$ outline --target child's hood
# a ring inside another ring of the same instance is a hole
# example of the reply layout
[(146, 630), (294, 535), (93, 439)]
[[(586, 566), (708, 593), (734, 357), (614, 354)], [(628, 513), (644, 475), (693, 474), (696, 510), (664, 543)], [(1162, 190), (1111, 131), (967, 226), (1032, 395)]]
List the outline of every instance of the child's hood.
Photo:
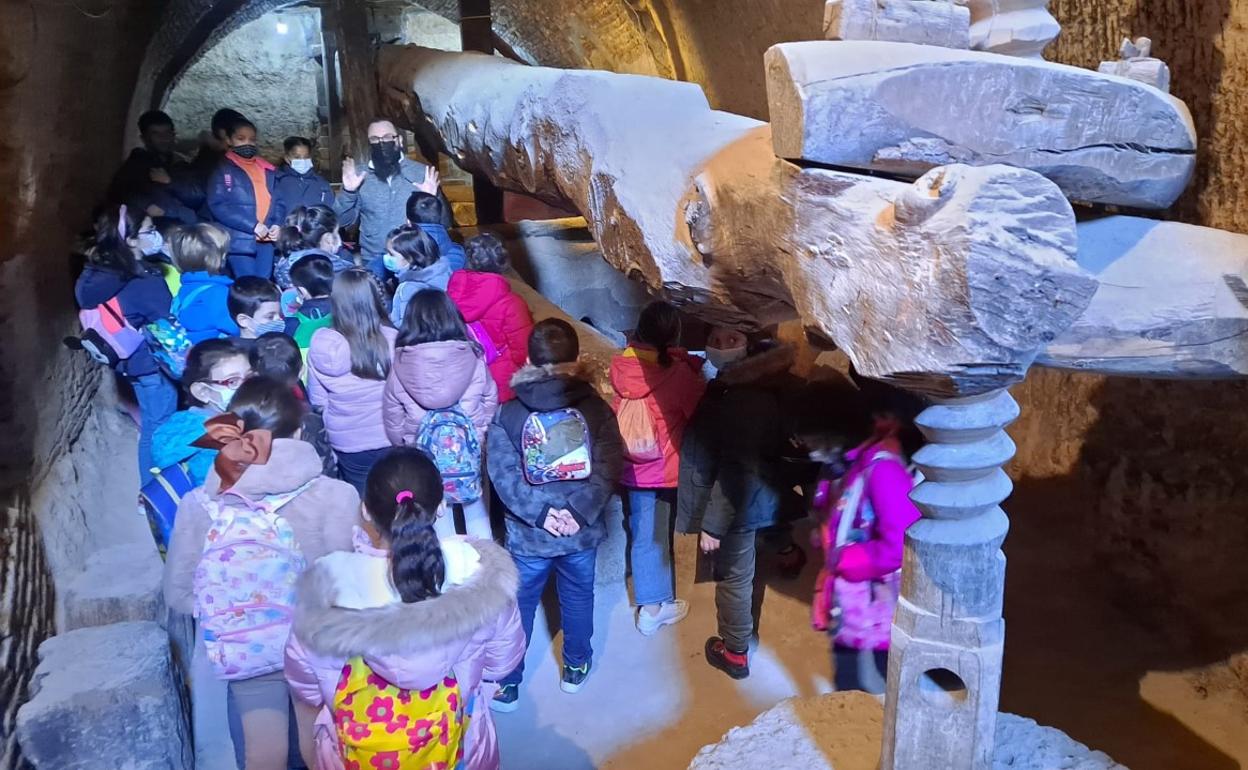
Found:
[(181, 293), (186, 294), (191, 286), (197, 284), (214, 284), (228, 287), (233, 284), (233, 279), (226, 275), (215, 275), (202, 271), (196, 271), (194, 272), (186, 272), (181, 274), (182, 289)]
[[(321, 328), (314, 333), (308, 355), (308, 363), (319, 374), (332, 377), (338, 377), (350, 374), (352, 365), (350, 344), (340, 332), (331, 328)], [(389, 326), (384, 326), (380, 329), (392, 348), (397, 334), (396, 330)]]
[(478, 321), (493, 307), (508, 296), (511, 291), (510, 284), (502, 275), (475, 271), (463, 270), (454, 273), (451, 277), (446, 291), (454, 300), (467, 321), (471, 323)]
[(528, 365), (517, 371), (510, 382), (519, 401), (531, 411), (543, 412), (570, 407), (597, 395), (592, 386), (586, 379), (582, 368), (578, 362), (540, 366)]
[(466, 392), (474, 377), (478, 365), (479, 355), (474, 345), (466, 341), (442, 341), (397, 348), (393, 365), (394, 375), (410, 396), (424, 409), (442, 409), (456, 405)]
[[(230, 491), (254, 500), (265, 496), (292, 492), (322, 475), (323, 463), (314, 446), (301, 439), (273, 439), (271, 454), (268, 462), (264, 464), (254, 464), (248, 467)], [(205, 490), (212, 496), (219, 492), (220, 480), (214, 469), (205, 485)]]
[(86, 309), (91, 309), (103, 304), (118, 295), (131, 278), (113, 270), (88, 265), (80, 276), (75, 289), (76, 299), (80, 307)]
[(399, 277), (399, 283), (405, 283), (412, 282), (445, 290), (448, 286), (452, 271), (450, 264), (445, 257), (441, 257), (432, 264), (423, 268), (405, 270)]

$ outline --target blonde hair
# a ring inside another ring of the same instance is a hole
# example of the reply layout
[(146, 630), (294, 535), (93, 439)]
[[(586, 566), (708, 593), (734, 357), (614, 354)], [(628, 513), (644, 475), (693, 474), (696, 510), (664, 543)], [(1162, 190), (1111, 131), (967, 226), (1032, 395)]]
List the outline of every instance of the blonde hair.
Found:
[(225, 229), (213, 223), (201, 223), (179, 228), (173, 234), (171, 240), (172, 257), (180, 272), (207, 272), (214, 275), (221, 273), (231, 236)]

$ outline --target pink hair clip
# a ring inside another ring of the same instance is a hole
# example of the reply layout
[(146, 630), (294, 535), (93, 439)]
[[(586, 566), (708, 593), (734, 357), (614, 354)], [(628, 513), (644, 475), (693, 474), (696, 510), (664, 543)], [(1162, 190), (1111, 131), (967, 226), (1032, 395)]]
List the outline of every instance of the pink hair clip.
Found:
[(397, 504), (401, 504), (414, 498), (413, 492), (409, 490), (402, 490), (397, 494), (395, 499)]

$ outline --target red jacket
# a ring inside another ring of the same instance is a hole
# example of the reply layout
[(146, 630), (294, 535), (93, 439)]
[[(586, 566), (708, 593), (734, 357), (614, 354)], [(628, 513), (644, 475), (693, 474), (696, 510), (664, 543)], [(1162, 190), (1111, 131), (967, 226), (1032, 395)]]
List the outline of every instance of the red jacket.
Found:
[(454, 272), (448, 284), (447, 293), (463, 315), (467, 323), (481, 323), (500, 353), (499, 357), (488, 366), (498, 389), (498, 402), (503, 403), (515, 397), (510, 381), (515, 372), (526, 363), (528, 338), (534, 324), (529, 308), (522, 298), (512, 290), (506, 278), (497, 274), (464, 270)]
[(617, 413), (623, 399), (644, 399), (655, 424), (662, 458), (637, 464), (626, 457), (620, 479), (625, 486), (644, 489), (677, 487), (679, 482), (679, 454), (684, 431), (705, 392), (706, 383), (701, 373), (703, 360), (680, 349), (670, 349), (673, 363), (665, 368), (658, 363), (656, 350), (642, 345), (633, 345), (612, 359), (610, 377), (616, 396), (612, 404)]

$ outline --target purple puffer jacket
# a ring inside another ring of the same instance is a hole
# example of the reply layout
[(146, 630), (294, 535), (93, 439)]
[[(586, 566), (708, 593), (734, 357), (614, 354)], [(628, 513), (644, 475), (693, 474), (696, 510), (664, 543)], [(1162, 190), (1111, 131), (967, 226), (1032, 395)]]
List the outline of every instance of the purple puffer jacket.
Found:
[(422, 420), (428, 411), (459, 406), (476, 427), (482, 440), (498, 406), (497, 387), (476, 344), (465, 341), (442, 341), (397, 348), (383, 397), (383, 416), (386, 434), (394, 446), (413, 444)]
[(517, 571), (508, 553), (492, 542), (468, 541), (481, 557), (475, 572), (463, 584), (449, 586), (436, 598), (409, 604), (400, 602), (354, 610), (335, 605), (339, 596), (361, 594), (359, 560), (388, 557), (357, 536), (357, 554), (319, 561), (301, 577), (293, 630), (287, 642), (285, 672), (293, 697), (319, 710), (314, 729), (318, 770), (343, 770), (333, 715), (334, 694), (344, 665), (351, 657), (362, 656), (375, 673), (399, 688), (417, 691), (437, 684), (452, 672), (470, 706), (470, 722), (464, 741), (464, 769), (469, 770), (498, 770), (500, 762), (498, 742), (489, 706), (498, 685), (492, 683), (510, 673), (525, 655), (525, 637), (516, 603)]
[[(352, 373), (349, 343), (343, 335), (331, 328), (322, 328), (313, 334), (308, 353), (308, 392), (311, 403), (322, 410), (325, 425), (333, 450), (342, 453), (352, 453), (385, 448), (391, 446), (382, 418), (383, 396), (386, 384), (384, 379), (374, 380), (362, 378)], [(383, 326), (382, 331), (391, 347), (391, 359), (397, 331)]]

